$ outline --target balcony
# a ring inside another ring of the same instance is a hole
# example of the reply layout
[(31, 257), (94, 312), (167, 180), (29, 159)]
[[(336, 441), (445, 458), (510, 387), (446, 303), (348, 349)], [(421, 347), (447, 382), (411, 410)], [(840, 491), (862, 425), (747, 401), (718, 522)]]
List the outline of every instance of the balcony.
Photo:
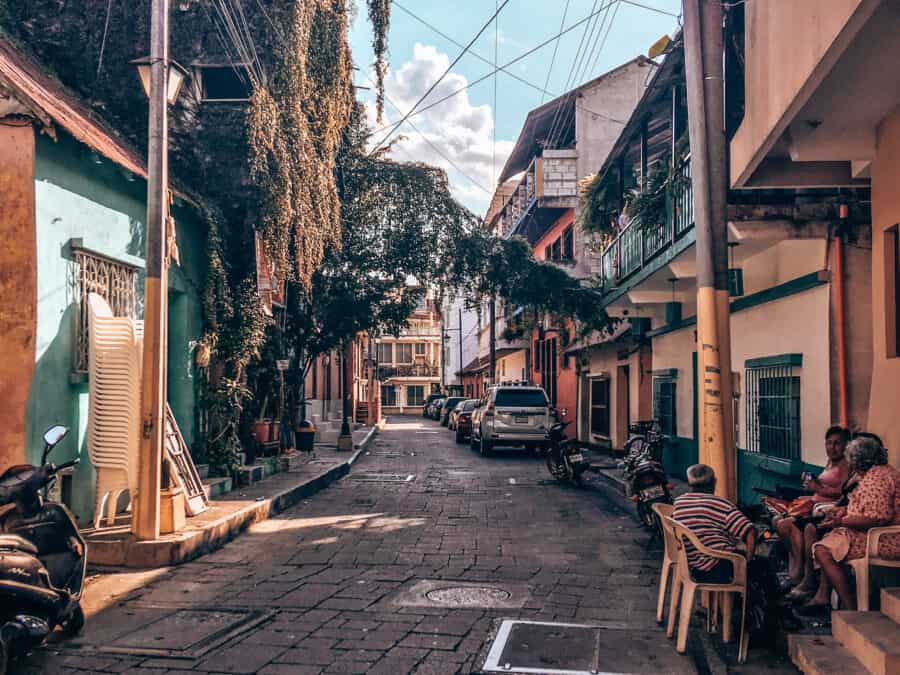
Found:
[(384, 381), (392, 378), (403, 377), (435, 377), (439, 376), (439, 367), (434, 365), (424, 364), (407, 364), (403, 365), (379, 366), (378, 371), (378, 379)]
[(681, 177), (684, 179), (676, 193), (668, 198), (666, 222), (647, 226), (633, 221), (622, 230), (618, 235), (603, 251), (601, 258), (601, 282), (605, 291), (611, 291), (643, 269), (656, 267), (655, 261), (663, 256), (664, 251), (678, 247), (683, 241), (686, 246), (689, 242), (685, 235), (694, 229), (692, 194), (690, 179), (690, 162), (686, 159), (680, 166)]
[(517, 186), (497, 216), (495, 231), (504, 238), (516, 235), (524, 236), (532, 245), (566, 209), (576, 207), (578, 198), (577, 172), (576, 168), (577, 154), (575, 150), (544, 150), (541, 155), (533, 158)]

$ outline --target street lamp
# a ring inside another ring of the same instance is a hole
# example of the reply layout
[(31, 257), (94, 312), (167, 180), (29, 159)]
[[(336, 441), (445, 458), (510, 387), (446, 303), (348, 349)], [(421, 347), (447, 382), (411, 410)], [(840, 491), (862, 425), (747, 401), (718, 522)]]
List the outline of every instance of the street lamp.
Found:
[[(169, 105), (174, 104), (177, 99), (181, 88), (189, 72), (174, 60), (168, 60), (169, 67), (167, 75), (166, 98)], [(154, 61), (151, 57), (147, 56), (132, 60), (129, 63), (136, 66), (143, 90), (146, 96), (150, 97), (150, 83), (152, 66)]]

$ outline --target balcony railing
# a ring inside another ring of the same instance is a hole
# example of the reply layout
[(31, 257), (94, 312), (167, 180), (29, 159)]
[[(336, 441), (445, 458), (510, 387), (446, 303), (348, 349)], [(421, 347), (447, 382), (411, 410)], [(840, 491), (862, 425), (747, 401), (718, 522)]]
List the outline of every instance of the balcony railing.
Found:
[(400, 338), (421, 337), (433, 337), (438, 338), (440, 337), (441, 329), (439, 325), (427, 326), (412, 326), (406, 325), (400, 333)]
[(614, 287), (648, 265), (659, 254), (670, 247), (694, 227), (690, 164), (688, 160), (679, 165), (680, 179), (674, 195), (668, 198), (666, 221), (662, 223), (645, 225), (634, 222), (625, 227), (611, 243), (603, 251), (601, 262), (602, 283), (607, 287)]
[(577, 155), (574, 150), (544, 150), (543, 154), (534, 158), (515, 189), (501, 210), (498, 219), (499, 236), (507, 237), (515, 230), (518, 223), (542, 198), (577, 198), (577, 171), (576, 167)]
[(379, 366), (378, 371), (379, 375), (378, 379), (383, 380), (398, 377), (435, 377), (439, 375), (439, 370), (438, 366), (423, 364), (410, 364), (406, 365)]

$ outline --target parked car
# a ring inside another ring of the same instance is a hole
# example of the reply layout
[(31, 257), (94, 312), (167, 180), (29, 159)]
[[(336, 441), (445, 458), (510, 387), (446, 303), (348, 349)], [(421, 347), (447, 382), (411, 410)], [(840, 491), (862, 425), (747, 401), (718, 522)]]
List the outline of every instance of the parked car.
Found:
[(478, 403), (477, 399), (470, 399), (462, 402), (453, 410), (454, 419), (453, 423), (455, 432), (455, 439), (457, 443), (462, 443), (467, 438), (471, 436), (472, 426), (472, 417)]
[(441, 407), (446, 397), (442, 395), (442, 396), (432, 401), (428, 409), (428, 418), (435, 420), (439, 419)]
[(422, 416), (426, 418), (431, 416), (430, 408), (433, 402), (439, 399), (444, 398), (444, 395), (440, 393), (430, 393), (427, 398), (423, 404), (422, 411)]
[(476, 399), (462, 399), (451, 411), (448, 418), (448, 430), (453, 431), (456, 429), (457, 419), (465, 404), (471, 401), (472, 405), (472, 409), (474, 409), (474, 403), (478, 403)]
[(488, 390), (476, 409), (472, 420), (471, 447), (479, 450), (482, 455), (489, 455), (496, 446), (517, 446), (531, 448), (545, 445), (547, 441), (547, 430), (552, 423), (550, 403), (543, 389), (539, 387), (509, 386), (494, 386)]
[(450, 412), (456, 407), (455, 406), (466, 399), (463, 397), (447, 397), (444, 401), (441, 407), (439, 418), (440, 424), (443, 426), (448, 426)]

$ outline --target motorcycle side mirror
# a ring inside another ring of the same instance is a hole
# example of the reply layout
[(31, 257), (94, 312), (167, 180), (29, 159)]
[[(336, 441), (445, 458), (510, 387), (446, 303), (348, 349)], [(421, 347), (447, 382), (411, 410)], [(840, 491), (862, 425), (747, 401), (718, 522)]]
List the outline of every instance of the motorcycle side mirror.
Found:
[(42, 464), (44, 464), (49, 453), (68, 433), (68, 428), (61, 425), (56, 425), (51, 427), (44, 433), (43, 438), (45, 446), (42, 458)]

